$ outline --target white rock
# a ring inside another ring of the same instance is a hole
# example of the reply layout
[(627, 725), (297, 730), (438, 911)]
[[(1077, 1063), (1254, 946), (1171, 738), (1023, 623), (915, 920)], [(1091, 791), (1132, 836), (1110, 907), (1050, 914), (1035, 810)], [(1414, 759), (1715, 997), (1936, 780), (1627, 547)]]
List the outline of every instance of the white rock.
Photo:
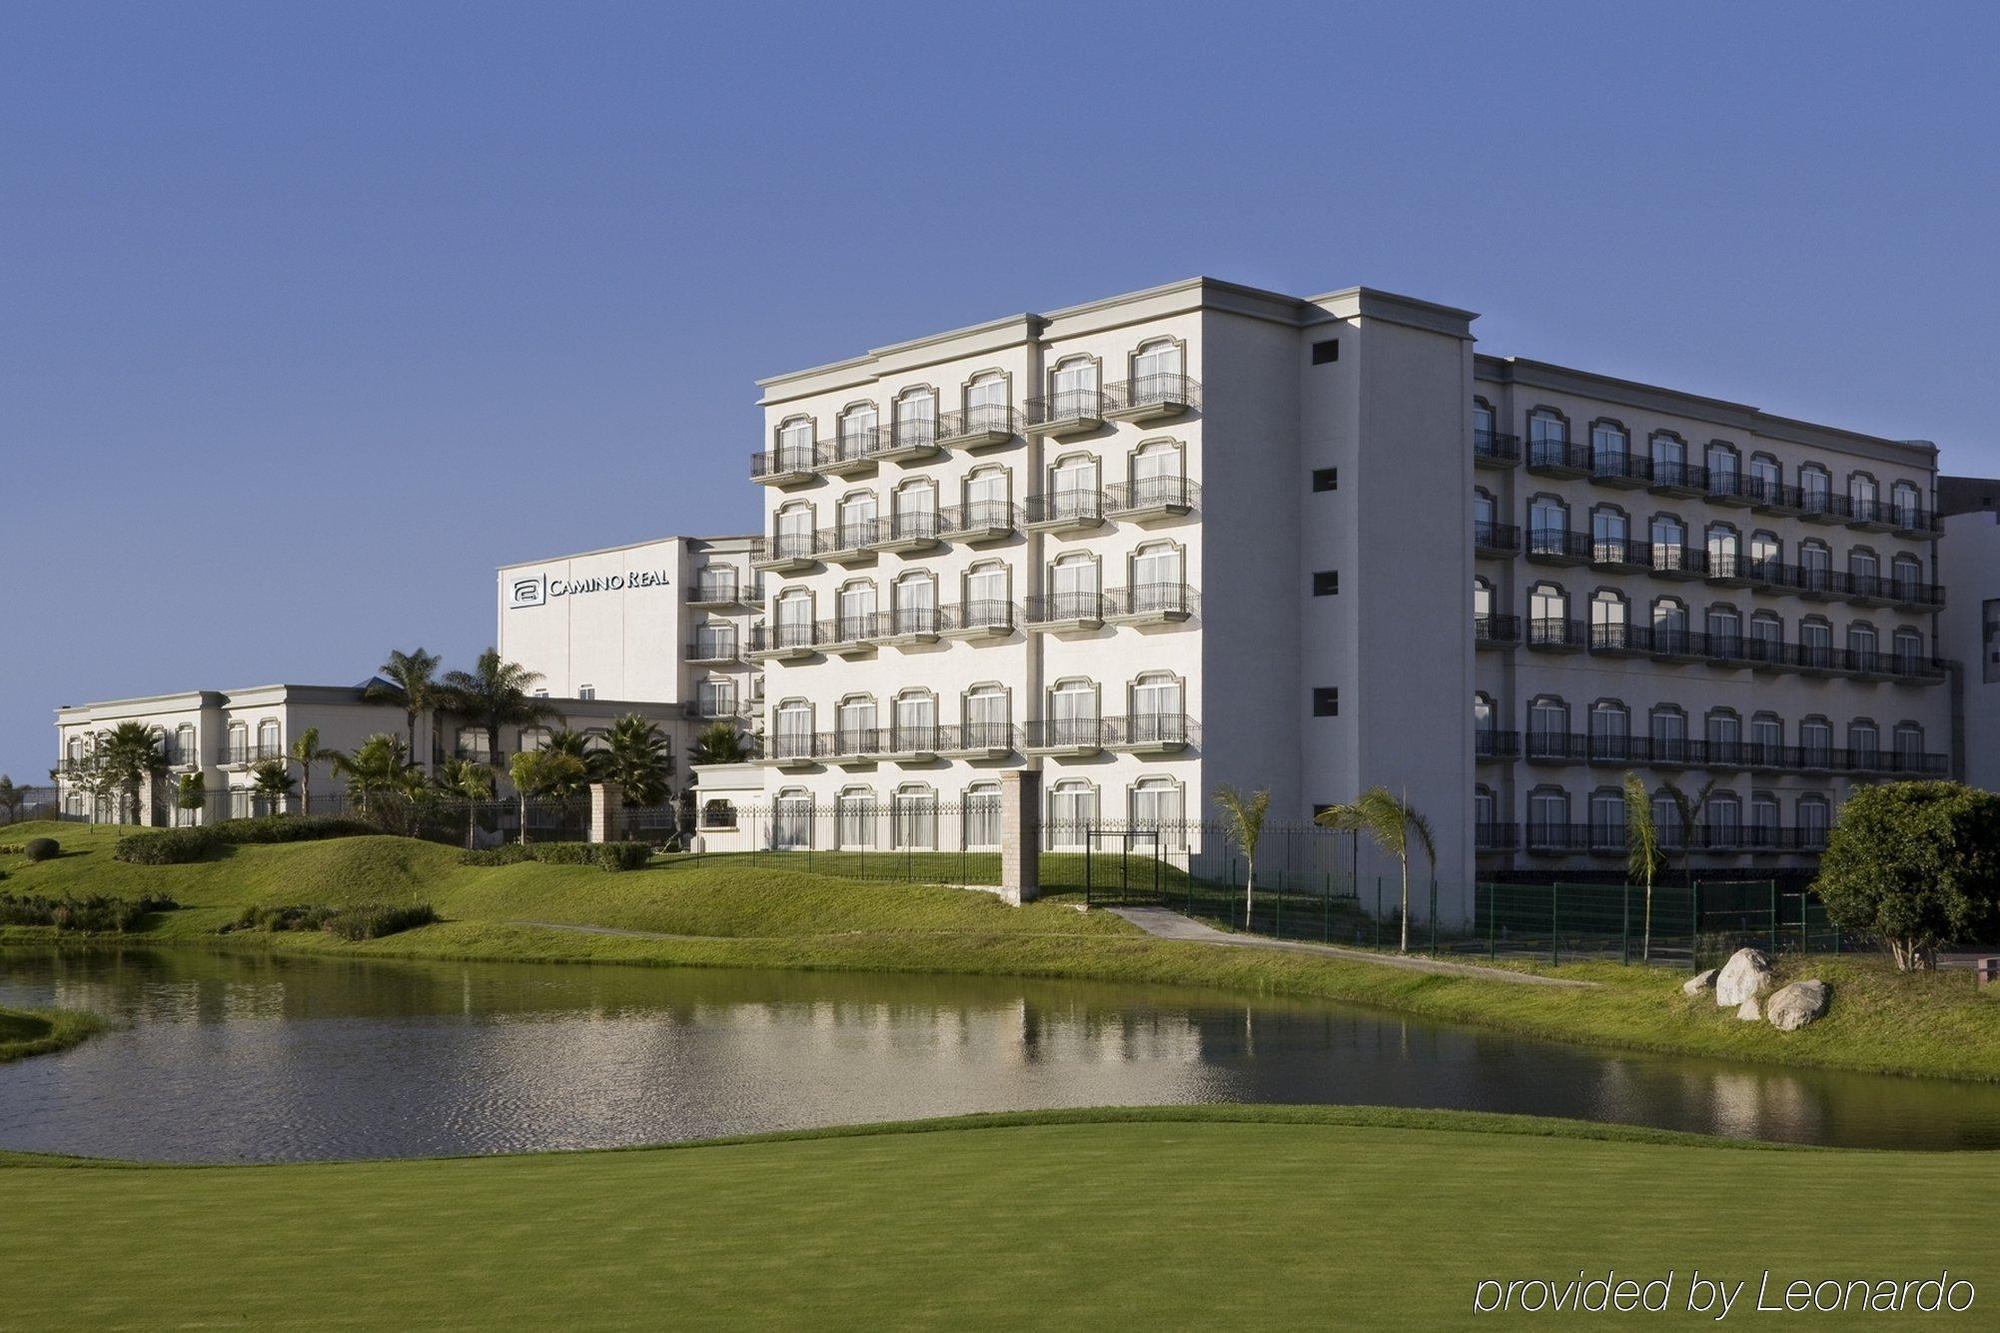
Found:
[(1719, 969), (1708, 969), (1685, 981), (1682, 988), (1684, 993), (1689, 996), (1699, 996), (1715, 986)]
[(1760, 1021), (1764, 1016), (1758, 999), (1754, 994), (1743, 1001), (1737, 1010), (1737, 1019), (1744, 1021)]
[(1734, 1007), (1769, 990), (1772, 983), (1770, 961), (1764, 953), (1752, 948), (1743, 948), (1734, 953), (1717, 975), (1714, 996), (1719, 1007)]
[(1816, 979), (1791, 983), (1778, 990), (1771, 998), (1767, 1007), (1768, 1018), (1773, 1026), (1785, 1031), (1792, 1031), (1811, 1023), (1825, 1013), (1831, 991), (1826, 984)]

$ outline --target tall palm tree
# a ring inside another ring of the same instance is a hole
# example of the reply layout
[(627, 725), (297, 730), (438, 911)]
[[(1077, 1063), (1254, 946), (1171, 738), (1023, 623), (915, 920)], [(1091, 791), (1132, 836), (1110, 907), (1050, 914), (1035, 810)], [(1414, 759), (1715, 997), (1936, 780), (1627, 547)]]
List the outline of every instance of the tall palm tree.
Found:
[(670, 741), (658, 726), (638, 714), (629, 714), (615, 721), (609, 735), (608, 776), (620, 784), (626, 805), (647, 807), (665, 804), (669, 794), (669, 778), (673, 770), (673, 755)]
[(453, 757), (446, 759), (443, 767), (442, 784), (447, 791), (465, 801), (467, 806), (466, 848), (473, 848), (479, 803), (493, 799), (495, 788), (495, 773), (489, 766), (473, 761)]
[(602, 780), (610, 775), (612, 760), (608, 747), (603, 745), (593, 746), (594, 736), (568, 727), (561, 727), (550, 731), (540, 747), (547, 752), (568, 755), (583, 763), (587, 776), (592, 780)]
[(1643, 781), (1637, 773), (1629, 771), (1624, 775), (1623, 792), (1625, 809), (1628, 858), (1628, 874), (1642, 882), (1644, 890), (1642, 959), (1650, 959), (1650, 936), (1655, 879), (1665, 860), (1661, 847), (1659, 835), (1652, 813), (1650, 798)]
[(417, 752), (416, 733), (418, 719), (441, 704), (446, 687), (437, 682), (436, 673), (442, 659), (421, 648), (408, 653), (393, 649), (378, 670), (379, 679), (370, 682), (362, 696), (370, 702), (395, 703), (404, 709), (406, 716), (406, 747), (413, 759)]
[(1409, 952), (1410, 910), (1409, 860), (1412, 840), (1425, 853), (1433, 879), (1436, 872), (1435, 840), (1427, 819), (1404, 799), (1379, 784), (1364, 791), (1354, 803), (1333, 806), (1314, 817), (1320, 825), (1368, 834), (1381, 849), (1399, 859), (1401, 873), (1401, 925), (1399, 951)]
[(697, 732), (689, 751), (690, 763), (695, 765), (740, 763), (752, 756), (753, 748), (748, 737), (733, 724), (725, 721), (717, 721)]
[(1254, 872), (1256, 853), (1269, 810), (1270, 792), (1266, 788), (1245, 797), (1230, 785), (1221, 785), (1215, 791), (1215, 801), (1224, 813), (1230, 835), (1244, 850), (1246, 858), (1245, 914), (1245, 930), (1249, 929), (1254, 898)]
[(168, 765), (161, 736), (141, 722), (129, 721), (117, 725), (99, 738), (95, 752), (98, 774), (107, 791), (118, 791), (124, 795), (136, 822), (138, 818), (140, 792), (144, 785), (167, 772)]
[(311, 814), (312, 782), (312, 768), (315, 763), (332, 763), (339, 757), (337, 751), (319, 746), (320, 734), (316, 727), (309, 727), (293, 741), (288, 751), (289, 760), (300, 766), (301, 813)]
[(369, 737), (350, 754), (337, 756), (333, 760), (335, 771), (346, 776), (348, 793), (356, 800), (363, 818), (369, 815), (371, 801), (394, 795), (413, 795), (422, 787), (423, 777), (410, 762), (403, 739), (390, 733), (379, 733)]
[(473, 672), (452, 670), (443, 678), (444, 707), (487, 733), (488, 753), (497, 758), (500, 753), (500, 735), (502, 727), (527, 725), (559, 716), (559, 712), (548, 700), (534, 697), (530, 691), (543, 676), (521, 665), (505, 661), (494, 648), (481, 653)]

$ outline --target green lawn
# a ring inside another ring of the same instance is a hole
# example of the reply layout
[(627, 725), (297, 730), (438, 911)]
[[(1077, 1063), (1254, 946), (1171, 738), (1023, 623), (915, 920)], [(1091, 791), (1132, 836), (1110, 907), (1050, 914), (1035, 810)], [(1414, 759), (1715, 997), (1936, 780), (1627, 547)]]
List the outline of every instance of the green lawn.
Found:
[(44, 1163), (1, 1164), (11, 1273), (0, 1323), (24, 1327), (346, 1324), (373, 1326), (974, 1327), (1468, 1327), (1481, 1278), (1674, 1277), (1671, 1325), (1714, 1319), (1685, 1312), (1691, 1270), (1750, 1283), (1732, 1320), (1818, 1328), (1863, 1321), (1752, 1314), (1758, 1278), (1928, 1278), (1945, 1268), (1973, 1279), (1982, 1302), (1947, 1325), (1989, 1326), (1996, 1291), (1989, 1203), (2000, 1183), (2000, 1157), (1746, 1148), (1651, 1132), (1477, 1115), (1314, 1108), (1187, 1107), (1148, 1112), (1060, 1112), (678, 1149), (293, 1167), (157, 1168)]
[[(1680, 995), (1677, 973), (1611, 964), (1568, 964), (1553, 973), (1601, 982), (1593, 989), (1523, 987), (1289, 954), (1269, 954), (1154, 941), (1107, 912), (1082, 913), (1061, 899), (1013, 909), (986, 894), (933, 886), (851, 881), (765, 858), (669, 860), (629, 873), (529, 863), (505, 867), (463, 867), (452, 849), (386, 836), (234, 848), (216, 860), (188, 866), (142, 867), (112, 861), (115, 829), (55, 824), (16, 831), (22, 840), (40, 830), (62, 839), (66, 855), (37, 866), (2, 857), (3, 892), (173, 896), (183, 907), (154, 921), (148, 940), (378, 956), (968, 973), (1202, 985), (1357, 1002), (1420, 1016), (1588, 1043), (1762, 1061), (1988, 1080), (2000, 1079), (2000, 995), (1978, 992), (1966, 971), (1899, 977), (1874, 958), (1850, 956), (1781, 962), (1781, 978), (1815, 974), (1835, 988), (1829, 1017), (1789, 1035)], [(215, 935), (248, 904), (429, 901), (447, 919), (437, 925), (361, 945), (322, 935)], [(679, 935), (675, 940), (593, 936), (529, 926), (527, 921), (585, 924)], [(0, 939), (46, 939), (47, 931), (0, 929)]]

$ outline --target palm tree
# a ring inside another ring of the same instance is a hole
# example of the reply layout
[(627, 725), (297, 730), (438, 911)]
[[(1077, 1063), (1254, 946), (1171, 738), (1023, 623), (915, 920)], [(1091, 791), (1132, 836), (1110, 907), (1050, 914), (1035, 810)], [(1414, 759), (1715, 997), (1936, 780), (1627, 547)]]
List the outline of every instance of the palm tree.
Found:
[(316, 727), (307, 729), (293, 741), (288, 751), (289, 759), (301, 767), (301, 813), (311, 814), (311, 780), (312, 766), (316, 763), (333, 763), (338, 757), (339, 752), (319, 746), (320, 734)]
[(278, 759), (266, 759), (255, 764), (252, 769), (252, 789), (259, 795), (276, 803), (275, 808), (282, 813), (285, 801), (297, 784), (287, 769), (285, 761)]
[(559, 716), (558, 710), (545, 699), (533, 697), (530, 690), (542, 679), (541, 674), (502, 659), (496, 649), (489, 649), (481, 654), (473, 672), (453, 671), (444, 676), (442, 706), (487, 733), (489, 755), (499, 756), (501, 728), (527, 725)]
[(1650, 958), (1650, 933), (1655, 879), (1664, 862), (1658, 831), (1652, 815), (1651, 804), (1644, 782), (1635, 772), (1627, 771), (1623, 784), (1628, 850), (1628, 873), (1642, 883), (1644, 892), (1642, 960)]
[(1243, 848), (1246, 858), (1245, 915), (1245, 930), (1249, 929), (1253, 904), (1255, 856), (1270, 805), (1270, 793), (1268, 789), (1259, 790), (1246, 798), (1230, 785), (1221, 785), (1215, 791), (1215, 801), (1222, 809), (1228, 825), (1228, 834)]
[(370, 702), (397, 703), (406, 713), (407, 750), (413, 757), (416, 752), (417, 719), (442, 703), (445, 690), (434, 677), (442, 659), (420, 647), (409, 654), (394, 649), (378, 670), (379, 679), (370, 682), (362, 696)]
[(403, 739), (390, 733), (379, 733), (369, 737), (349, 755), (336, 755), (333, 760), (335, 771), (347, 776), (347, 793), (357, 801), (361, 814), (365, 817), (369, 814), (371, 798), (397, 794), (414, 795), (422, 785), (422, 777), (410, 762)]
[(637, 714), (629, 714), (615, 721), (609, 735), (608, 776), (620, 784), (626, 805), (647, 807), (665, 804), (669, 794), (669, 777), (673, 770), (673, 756), (670, 741), (657, 725)]
[(1691, 797), (1670, 780), (1663, 781), (1662, 790), (1675, 805), (1682, 836), (1682, 865), (1684, 876), (1691, 878), (1691, 860), (1695, 827), (1719, 782), (1719, 778), (1711, 778)]
[(121, 791), (125, 796), (136, 822), (138, 818), (140, 792), (143, 785), (166, 772), (168, 767), (161, 736), (141, 722), (129, 721), (119, 724), (99, 738), (95, 753), (98, 770), (105, 791)]
[(1436, 854), (1434, 836), (1426, 818), (1404, 800), (1380, 785), (1367, 789), (1354, 803), (1330, 807), (1315, 817), (1317, 823), (1329, 827), (1368, 833), (1382, 850), (1398, 858), (1401, 870), (1401, 929), (1399, 951), (1408, 953), (1410, 924), (1409, 861), (1412, 837), (1425, 854), (1434, 879), (1436, 871)]
[(567, 801), (573, 799), (588, 777), (583, 761), (571, 754), (546, 749), (516, 753), (511, 762), (510, 775), (517, 789), (520, 803), (520, 840), (524, 845), (528, 840), (528, 804), (531, 797)]
[(443, 767), (442, 784), (450, 793), (465, 800), (467, 807), (466, 846), (468, 850), (473, 847), (479, 803), (492, 799), (495, 788), (495, 773), (488, 765), (453, 757), (446, 759)]
[(566, 727), (551, 730), (539, 748), (548, 752), (568, 755), (583, 763), (588, 777), (592, 780), (602, 780), (610, 775), (611, 757), (608, 747), (603, 745), (593, 746), (592, 741), (598, 738), (590, 734)]
[(725, 721), (718, 721), (704, 728), (696, 734), (689, 751), (690, 763), (695, 765), (740, 763), (752, 756), (752, 747), (747, 736), (733, 724)]

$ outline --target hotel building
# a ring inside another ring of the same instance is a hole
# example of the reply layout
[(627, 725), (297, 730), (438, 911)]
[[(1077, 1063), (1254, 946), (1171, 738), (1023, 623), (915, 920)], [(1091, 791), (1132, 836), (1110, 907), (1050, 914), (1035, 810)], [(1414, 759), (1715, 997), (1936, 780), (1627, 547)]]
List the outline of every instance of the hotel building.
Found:
[(1623, 773), (1640, 772), (1672, 825), (1663, 783), (1711, 792), (1689, 842), (1695, 865), (1808, 866), (1846, 789), (1860, 780), (1953, 773), (1951, 672), (1937, 646), (1940, 617), (1934, 447), (1785, 419), (1754, 407), (1560, 367), (1474, 353), (1470, 312), (1363, 288), (1300, 299), (1200, 278), (1044, 314), (1021, 314), (762, 381), (765, 438), (749, 469), (765, 496), (765, 616), (749, 643), (765, 675), (767, 801), (815, 811), (984, 802), (1008, 767), (1040, 769), (1051, 843), (1087, 821), (1166, 823), (1204, 813), (1218, 784), (1273, 790), (1275, 818), (1298, 821), (1375, 783), (1406, 794), (1439, 831), (1439, 880), (1623, 865)]

